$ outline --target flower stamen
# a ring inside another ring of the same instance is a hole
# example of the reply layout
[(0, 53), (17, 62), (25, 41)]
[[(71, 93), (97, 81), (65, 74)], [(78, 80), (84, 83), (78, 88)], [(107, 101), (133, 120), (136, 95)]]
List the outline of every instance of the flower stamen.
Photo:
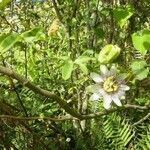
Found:
[(108, 93), (112, 93), (117, 91), (119, 87), (117, 82), (114, 76), (111, 76), (107, 78), (106, 79), (103, 84), (103, 86), (104, 90)]

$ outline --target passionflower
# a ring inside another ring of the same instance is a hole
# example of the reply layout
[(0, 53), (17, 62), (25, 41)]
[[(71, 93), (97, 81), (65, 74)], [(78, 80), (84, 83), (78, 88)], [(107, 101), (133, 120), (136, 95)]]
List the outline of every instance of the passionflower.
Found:
[(92, 85), (91, 85), (88, 87), (87, 88), (88, 91), (93, 93), (90, 99), (95, 100), (103, 99), (103, 104), (105, 109), (109, 109), (113, 103), (117, 105), (118, 106), (122, 106), (121, 99), (125, 97), (125, 91), (129, 90), (130, 89), (126, 84), (125, 86), (125, 82), (123, 78), (117, 74), (117, 71), (115, 67), (111, 67), (110, 71), (105, 65), (101, 65), (100, 68), (101, 73), (100, 75), (96, 73), (92, 72), (90, 75), (90, 77), (94, 80), (96, 84)]

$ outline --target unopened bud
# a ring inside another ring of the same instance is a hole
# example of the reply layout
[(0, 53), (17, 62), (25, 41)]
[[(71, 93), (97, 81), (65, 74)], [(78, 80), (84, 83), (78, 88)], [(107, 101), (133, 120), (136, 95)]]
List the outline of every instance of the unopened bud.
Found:
[(98, 61), (102, 64), (107, 64), (113, 62), (113, 60), (114, 60), (119, 56), (120, 52), (120, 48), (119, 47), (115, 45), (109, 44), (110, 45), (106, 45), (100, 52), (98, 57)]

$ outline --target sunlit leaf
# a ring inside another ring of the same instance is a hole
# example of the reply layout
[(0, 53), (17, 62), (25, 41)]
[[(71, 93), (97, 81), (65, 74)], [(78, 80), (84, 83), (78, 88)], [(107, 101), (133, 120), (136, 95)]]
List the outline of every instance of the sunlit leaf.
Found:
[(45, 35), (42, 31), (41, 28), (34, 28), (30, 30), (25, 32), (20, 35), (25, 41), (30, 43), (31, 42), (37, 41), (40, 40), (44, 40), (45, 39)]
[(94, 58), (86, 56), (79, 56), (75, 61), (75, 63), (78, 63), (76, 64), (81, 63), (86, 63)]
[(62, 67), (62, 78), (65, 80), (69, 79), (72, 73), (73, 69), (73, 61), (70, 59), (67, 60), (66, 59)]
[(145, 55), (146, 54), (149, 49), (150, 51), (150, 30), (145, 29), (145, 30), (140, 31), (132, 34), (132, 41), (135, 48), (136, 49), (143, 55)]
[(7, 36), (2, 36), (2, 38), (0, 38), (0, 52), (1, 54), (5, 52), (12, 47), (15, 43), (19, 41), (20, 39), (19, 35), (14, 33), (15, 34), (11, 34)]
[(87, 64), (90, 60), (94, 60), (94, 58), (87, 56), (79, 56), (75, 61), (74, 63), (77, 64), (84, 74), (88, 74), (88, 70), (86, 64), (87, 66)]
[(80, 68), (84, 74), (88, 74), (88, 69), (85, 64), (80, 63), (78, 64)]
[(141, 80), (145, 79), (149, 73), (149, 69), (145, 66), (147, 66), (147, 63), (143, 60), (135, 60), (137, 61), (133, 61), (131, 65), (131, 68), (133, 72), (136, 76), (136, 79)]

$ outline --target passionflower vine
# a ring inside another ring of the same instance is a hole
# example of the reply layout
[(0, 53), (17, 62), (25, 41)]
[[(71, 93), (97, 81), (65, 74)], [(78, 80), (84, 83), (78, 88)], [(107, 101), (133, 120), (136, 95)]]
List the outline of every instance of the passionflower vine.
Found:
[(93, 85), (91, 85), (88, 87), (87, 88), (88, 91), (93, 93), (90, 99), (95, 100), (100, 100), (98, 99), (103, 98), (104, 103), (103, 104), (105, 109), (109, 109), (111, 107), (112, 103), (116, 104), (118, 106), (122, 106), (122, 104), (120, 100), (124, 97), (125, 97), (125, 91), (129, 90), (130, 89), (126, 84), (125, 86), (125, 82), (122, 77), (117, 75), (117, 73), (116, 68), (112, 67), (109, 71), (108, 69), (105, 65), (101, 65), (100, 67), (101, 75), (98, 74), (93, 72), (90, 75), (90, 77), (97, 83)]

